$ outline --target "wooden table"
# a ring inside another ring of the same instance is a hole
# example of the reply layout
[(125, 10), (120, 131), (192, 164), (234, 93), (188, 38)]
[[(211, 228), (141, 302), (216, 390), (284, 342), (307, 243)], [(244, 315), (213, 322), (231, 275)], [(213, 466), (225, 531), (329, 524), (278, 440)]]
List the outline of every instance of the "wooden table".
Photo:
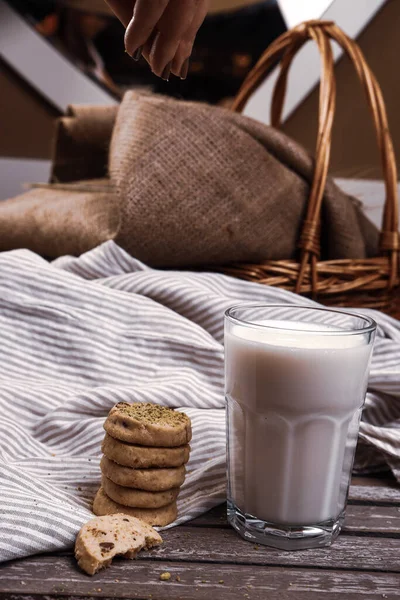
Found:
[[(101, 598), (131, 598), (147, 600), (303, 600), (351, 600), (358, 598), (363, 600), (400, 598), (400, 487), (392, 480), (369, 478), (355, 478), (352, 485), (345, 528), (332, 547), (291, 553), (254, 545), (241, 539), (226, 522), (225, 507), (219, 507), (186, 525), (164, 532), (164, 545), (159, 549), (143, 554), (134, 562), (116, 559), (110, 568), (92, 577), (87, 576), (78, 569), (71, 553), (41, 555), (0, 565), (0, 600), (50, 600), (63, 598), (70, 600), (92, 597)], [(159, 576), (167, 572), (172, 577), (167, 581), (162, 581)]]

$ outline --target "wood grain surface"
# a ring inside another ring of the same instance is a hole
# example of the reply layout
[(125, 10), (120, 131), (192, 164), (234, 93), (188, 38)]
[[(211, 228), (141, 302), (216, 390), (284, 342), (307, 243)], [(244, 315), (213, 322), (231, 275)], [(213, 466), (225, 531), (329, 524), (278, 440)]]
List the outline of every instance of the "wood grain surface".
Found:
[[(400, 598), (400, 500), (399, 487), (393, 480), (376, 478), (355, 478), (353, 482), (344, 530), (331, 547), (297, 552), (287, 552), (256, 545), (243, 540), (231, 529), (226, 520), (226, 506), (221, 506), (185, 525), (163, 532), (164, 542), (162, 547), (140, 555), (134, 562), (116, 558), (110, 568), (90, 578), (79, 570), (71, 552), (41, 555), (13, 561), (0, 565), (0, 600), (82, 600), (94, 597), (103, 599), (174, 600), (371, 600)], [(159, 576), (167, 571), (171, 576), (168, 581), (162, 581)]]

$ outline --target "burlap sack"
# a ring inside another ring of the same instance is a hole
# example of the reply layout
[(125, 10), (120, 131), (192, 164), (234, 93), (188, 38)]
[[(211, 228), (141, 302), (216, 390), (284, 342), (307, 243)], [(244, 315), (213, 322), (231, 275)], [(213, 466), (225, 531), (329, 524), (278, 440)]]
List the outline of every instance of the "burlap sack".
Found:
[(119, 225), (119, 213), (114, 204), (110, 182), (100, 180), (93, 183), (89, 181), (81, 183), (36, 187), (17, 197), (0, 203), (0, 250), (9, 250), (19, 248), (27, 248), (47, 258), (53, 258), (67, 254), (78, 255), (91, 249), (105, 241), (114, 238)]
[(0, 202), (0, 250), (10, 250), (18, 248), (27, 248), (48, 258), (55, 258), (66, 254), (79, 255), (106, 241), (115, 237), (119, 224), (119, 213), (111, 183), (107, 178), (109, 146), (118, 106), (85, 106), (69, 106), (66, 115), (58, 120), (54, 150), (51, 179), (56, 185), (40, 185), (12, 199)]
[[(266, 259), (294, 258), (313, 173), (313, 162), (303, 148), (283, 134), (271, 128), (225, 109), (149, 95), (127, 92), (119, 109), (112, 137), (109, 166), (111, 179), (120, 199), (121, 225), (115, 241), (134, 256), (153, 266), (168, 267), (188, 267), (244, 261), (256, 262)], [(325, 192), (322, 234), (322, 258), (360, 258), (377, 254), (378, 232), (362, 213), (358, 202), (345, 194), (330, 180)]]
[[(108, 151), (112, 134), (109, 164), (111, 179), (54, 185), (34, 189), (12, 200), (0, 202), (0, 251), (25, 247), (50, 258), (66, 254), (78, 255), (109, 239), (114, 239), (131, 254), (153, 266), (168, 267), (186, 267), (294, 257), (313, 170), (312, 160), (298, 144), (279, 132), (228, 110), (195, 103), (181, 102), (163, 97), (128, 92), (120, 107), (69, 107), (68, 116), (60, 119), (52, 177), (52, 181), (65, 182), (105, 177), (107, 170)], [(364, 257), (376, 254), (378, 232), (362, 214), (357, 201), (342, 192), (329, 180), (324, 199), (322, 238), (322, 258)]]
[(66, 182), (106, 177), (108, 160), (109, 145), (118, 109), (118, 106), (73, 105), (67, 108), (66, 115), (58, 120), (55, 141), (51, 178), (51, 182)]

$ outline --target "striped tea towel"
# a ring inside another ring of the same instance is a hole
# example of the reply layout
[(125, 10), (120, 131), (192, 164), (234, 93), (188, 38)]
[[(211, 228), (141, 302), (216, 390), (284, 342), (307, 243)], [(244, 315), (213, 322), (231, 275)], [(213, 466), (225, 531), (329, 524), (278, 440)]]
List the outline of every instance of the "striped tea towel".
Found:
[[(192, 452), (186, 481), (179, 499), (179, 517), (175, 524), (183, 523), (225, 500), (225, 437), (223, 375), (223, 311), (231, 305), (243, 301), (252, 301), (309, 305), (311, 301), (281, 290), (238, 280), (220, 274), (156, 271), (132, 258), (111, 241), (77, 258), (63, 257), (50, 264), (30, 251), (22, 250), (0, 253), (0, 561), (44, 551), (70, 548), (81, 525), (91, 517), (91, 502), (100, 480), (99, 461), (104, 419), (115, 402), (149, 401), (180, 408), (191, 417), (193, 425)], [(370, 378), (369, 391), (360, 432), (361, 440), (358, 465), (364, 472), (390, 468), (400, 481), (400, 323), (375, 311), (363, 311), (373, 317), (379, 325)]]

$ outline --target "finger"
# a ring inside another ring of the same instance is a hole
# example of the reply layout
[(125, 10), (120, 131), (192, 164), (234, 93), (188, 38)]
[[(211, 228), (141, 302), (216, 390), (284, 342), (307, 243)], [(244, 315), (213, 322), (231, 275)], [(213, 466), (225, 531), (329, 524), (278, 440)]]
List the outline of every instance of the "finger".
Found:
[(135, 3), (135, 0), (106, 0), (106, 2), (123, 25), (127, 27), (131, 20), (133, 16), (133, 12)]
[(182, 38), (195, 18), (200, 0), (170, 0), (170, 1), (161, 18), (157, 24), (158, 34), (152, 46), (150, 57), (151, 66), (154, 73), (166, 79), (168, 79), (172, 64)]
[[(133, 16), (134, 7), (136, 2), (135, 0), (106, 0), (106, 2), (110, 7), (114, 13), (121, 22), (126, 28), (132, 20)], [(142, 54), (146, 59), (149, 63), (148, 56), (151, 47), (146, 41), (147, 47), (147, 52), (142, 51), (140, 47), (133, 53), (131, 55), (135, 60), (139, 60), (139, 59)], [(154, 42), (154, 37), (152, 39)]]
[(158, 33), (155, 28), (144, 45), (142, 49), (142, 54), (145, 59), (148, 63), (150, 66), (150, 55), (152, 47), (158, 34)]
[(134, 54), (136, 50), (145, 44), (157, 24), (160, 20), (169, 3), (169, 0), (136, 0), (132, 18), (127, 27), (125, 35), (125, 46), (126, 50), (130, 55)]
[(189, 65), (189, 59), (191, 55), (194, 43), (197, 33), (203, 22), (208, 12), (208, 0), (200, 0), (197, 11), (189, 27), (186, 31), (181, 40), (173, 60), (171, 71), (176, 75), (184, 79), (186, 78)]

